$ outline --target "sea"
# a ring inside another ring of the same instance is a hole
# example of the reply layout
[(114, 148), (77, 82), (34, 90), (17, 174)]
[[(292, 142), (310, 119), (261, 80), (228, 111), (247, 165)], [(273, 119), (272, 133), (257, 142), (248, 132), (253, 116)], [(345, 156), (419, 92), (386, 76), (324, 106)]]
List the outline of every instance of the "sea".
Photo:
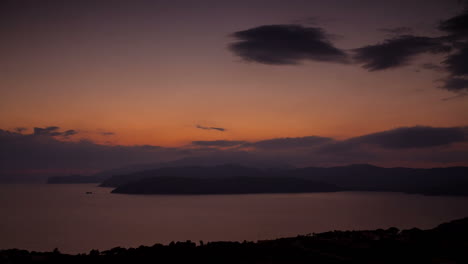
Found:
[(24, 249), (32, 251), (51, 251), (56, 248), (63, 253), (86, 253), (93, 249), (105, 250), (117, 247), (137, 247), (141, 245), (151, 246), (157, 243), (167, 244), (173, 241), (185, 241), (190, 240), (196, 243), (215, 241), (254, 241), (310, 234), (335, 230), (364, 230), (394, 227), (405, 229), (416, 227), (422, 229), (434, 228), (441, 223), (468, 216), (468, 197), (428, 196), (413, 194), (378, 192), (348, 192), (285, 194), (213, 195), (140, 195), (112, 194), (110, 189), (91, 184), (0, 184), (0, 249)]

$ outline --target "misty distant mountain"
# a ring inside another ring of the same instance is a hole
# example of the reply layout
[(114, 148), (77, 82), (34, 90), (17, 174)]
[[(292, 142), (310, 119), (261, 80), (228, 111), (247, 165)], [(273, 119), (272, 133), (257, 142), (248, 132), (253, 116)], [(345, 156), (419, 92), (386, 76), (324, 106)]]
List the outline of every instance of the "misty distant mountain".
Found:
[[(127, 182), (137, 179), (145, 178), (146, 172), (169, 167), (202, 167), (220, 166), (226, 164), (237, 164), (241, 166), (256, 168), (293, 168), (291, 165), (275, 160), (258, 157), (246, 152), (233, 152), (231, 153), (220, 153), (205, 155), (197, 157), (188, 157), (167, 162), (147, 163), (135, 164), (123, 167), (101, 171), (90, 176), (75, 177), (65, 176), (57, 176), (51, 177), (46, 181), (49, 183), (98, 183), (105, 182), (100, 186), (111, 187), (116, 187), (121, 184)], [(143, 173), (145, 175), (138, 176)]]
[(129, 174), (120, 175), (116, 175), (102, 182), (101, 187), (117, 187), (129, 183), (148, 178), (161, 177), (172, 177), (195, 178), (219, 178), (242, 177), (265, 177), (279, 174), (283, 170), (277, 169), (263, 169), (240, 166), (240, 165), (225, 164), (225, 165), (207, 167), (203, 166), (166, 167)]
[(114, 169), (104, 170), (92, 175), (94, 177), (103, 178), (103, 180), (109, 179), (110, 178), (116, 175), (123, 175), (135, 173), (143, 171), (151, 170), (156, 169), (162, 167), (162, 163), (149, 163), (145, 164), (136, 164), (124, 167), (116, 168)]
[[(233, 184), (233, 179), (242, 180), (247, 177), (252, 177), (258, 179), (276, 181), (279, 177), (296, 181), (300, 179), (315, 183), (328, 184), (342, 191), (380, 191), (414, 193), (430, 195), (468, 195), (468, 167), (457, 167), (424, 169), (402, 168), (385, 168), (363, 164), (347, 166), (326, 168), (312, 167), (296, 169), (266, 169), (252, 168), (235, 165), (226, 165), (210, 167), (203, 167), (199, 166), (162, 168), (124, 175), (116, 175), (104, 181), (100, 186), (115, 187), (122, 187), (115, 192), (123, 192), (131, 189), (131, 193), (138, 193), (138, 189), (143, 193), (148, 193), (147, 188), (153, 188), (144, 185), (157, 184), (163, 184), (156, 178), (178, 178), (181, 185), (197, 185), (203, 182), (212, 184), (211, 179), (229, 181)], [(166, 185), (171, 188), (173, 181)], [(244, 193), (241, 189), (236, 193)]]
[(256, 168), (265, 169), (291, 169), (295, 167), (281, 160), (262, 157), (248, 152), (242, 151), (234, 152), (227, 153), (219, 152), (212, 154), (200, 156), (192, 157), (188, 157), (168, 162), (161, 163), (159, 167), (186, 167), (190, 166), (192, 167), (201, 166), (205, 167), (216, 166), (221, 166), (227, 164), (235, 164), (239, 166)]
[[(105, 180), (102, 186), (111, 187), (116, 187), (121, 184), (129, 181), (133, 179), (138, 179), (145, 178), (148, 171), (156, 171), (161, 168), (174, 167), (204, 167), (221, 166), (227, 164), (236, 164), (240, 166), (255, 168), (261, 168), (266, 169), (270, 168), (291, 169), (294, 167), (293, 166), (277, 160), (262, 158), (246, 152), (241, 152), (223, 153), (219, 152), (219, 153), (194, 157), (188, 157), (167, 162), (136, 164), (114, 169), (102, 171), (91, 176), (102, 178)], [(126, 176), (126, 175), (135, 174), (132, 176)], [(105, 179), (111, 179), (108, 181)]]

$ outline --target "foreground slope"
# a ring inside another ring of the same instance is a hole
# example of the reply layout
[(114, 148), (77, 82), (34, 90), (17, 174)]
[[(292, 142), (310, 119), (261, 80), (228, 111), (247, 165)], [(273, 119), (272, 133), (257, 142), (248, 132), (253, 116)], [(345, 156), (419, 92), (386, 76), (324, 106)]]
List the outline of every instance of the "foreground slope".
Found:
[(383, 229), (364, 231), (335, 231), (310, 235), (255, 242), (212, 242), (204, 244), (200, 241), (199, 246), (190, 241), (173, 243), (166, 245), (158, 244), (127, 249), (119, 247), (100, 252), (94, 249), (88, 254), (69, 255), (61, 254), (57, 249), (53, 252), (32, 252), (14, 249), (0, 251), (0, 262), (13, 264), (26, 263), (68, 263), (72, 264), (91, 263), (210, 263), (249, 263), (253, 264), (268, 263), (351, 263), (370, 264), (380, 263), (384, 264), (397, 263), (450, 263), (457, 264), (468, 263), (468, 218), (447, 223), (430, 230), (413, 229), (400, 231), (396, 228)]

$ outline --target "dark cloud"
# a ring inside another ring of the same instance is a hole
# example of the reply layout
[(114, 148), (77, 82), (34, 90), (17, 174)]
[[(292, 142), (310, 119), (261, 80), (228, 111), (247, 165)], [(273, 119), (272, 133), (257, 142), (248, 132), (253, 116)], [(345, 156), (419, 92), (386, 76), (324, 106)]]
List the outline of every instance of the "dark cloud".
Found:
[[(468, 127), (455, 127), (447, 128), (416, 126), (414, 127), (404, 127), (338, 141), (330, 138), (313, 137), (295, 138), (281, 138), (261, 141), (243, 145), (255, 147), (253, 152), (265, 156), (273, 157), (298, 166), (328, 166), (345, 165), (355, 163), (368, 163), (379, 164), (383, 166), (416, 166), (434, 166), (435, 163), (443, 165), (456, 162), (468, 162)], [(441, 160), (441, 156), (447, 157)]]
[(68, 137), (73, 135), (77, 135), (75, 134), (79, 133), (75, 130), (68, 130), (61, 132), (59, 131), (60, 127), (54, 126), (50, 126), (44, 128), (36, 127), (35, 126), (33, 135), (38, 136), (59, 136)]
[(18, 127), (14, 129), (15, 132), (20, 133), (21, 133), (27, 130), (27, 128), (23, 127)]
[(306, 136), (308, 137), (285, 138), (278, 138), (266, 140), (259, 141), (248, 144), (248, 146), (253, 147), (259, 149), (282, 149), (299, 148), (303, 148), (314, 147), (326, 143), (333, 141), (333, 139), (325, 137), (313, 136)]
[[(58, 128), (50, 127), (42, 129), (36, 129), (34, 134), (21, 134), (0, 129), (0, 175), (6, 171), (35, 171), (43, 170), (45, 175), (48, 171), (62, 169), (71, 171), (76, 170), (85, 170), (108, 169), (138, 163), (161, 161), (165, 161), (180, 157), (185, 153), (182, 150), (173, 148), (166, 148), (155, 146), (140, 145), (134, 146), (114, 146), (97, 144), (86, 140), (76, 141), (66, 141), (58, 140), (60, 137), (49, 136), (54, 133)], [(61, 135), (73, 134), (72, 130), (61, 132)]]
[(457, 127), (442, 128), (421, 126), (417, 126), (413, 127), (404, 127), (368, 135), (360, 138), (364, 143), (375, 144), (385, 148), (424, 148), (445, 145), (468, 140), (468, 132), (467, 128)]
[(76, 130), (68, 130), (64, 132), (63, 131), (62, 136), (66, 137), (74, 135), (78, 133)]
[(277, 64), (282, 65), (289, 64), (291, 65), (298, 64), (305, 60), (345, 63), (347, 62), (347, 56), (345, 52), (335, 47), (330, 41), (328, 36), (322, 28), (312, 27), (304, 27), (300, 25), (290, 24), (288, 25), (266, 25), (257, 27), (242, 31), (235, 32), (232, 36), (238, 40), (238, 42), (232, 43), (229, 48), (233, 53), (247, 61), (251, 61), (266, 64)]
[[(447, 66), (445, 70), (454, 76), (464, 75), (468, 73), (468, 46), (465, 40), (468, 36), (468, 9), (464, 9), (466, 10), (461, 14), (441, 22), (437, 28), (450, 34), (448, 35), (436, 38), (420, 36), (408, 35), (412, 29), (405, 27), (401, 27), (390, 29), (379, 29), (385, 32), (400, 35), (383, 41), (383, 42), (378, 44), (365, 46), (354, 50), (354, 58), (357, 63), (363, 64), (363, 67), (371, 71), (383, 70), (407, 65), (416, 55), (427, 53), (448, 53), (455, 49), (456, 52), (448, 56), (444, 62)], [(422, 68), (441, 71), (443, 68), (431, 64), (427, 64)]]
[(62, 134), (59, 132), (58, 131), (60, 128), (56, 126), (50, 126), (48, 127), (43, 128), (35, 127), (34, 130), (34, 135), (38, 136), (39, 135), (56, 136), (58, 136)]
[(422, 126), (416, 126), (414, 127), (403, 127), (353, 138), (336, 143), (331, 146), (330, 150), (340, 150), (348, 148), (354, 148), (361, 145), (373, 145), (387, 149), (399, 149), (426, 148), (447, 145), (454, 143), (468, 141), (468, 127), (452, 127), (446, 128)]
[(397, 35), (405, 35), (410, 34), (413, 32), (412, 28), (408, 27), (397, 27), (393, 28), (381, 28), (377, 30), (384, 32), (388, 34)]
[(445, 38), (451, 42), (456, 51), (448, 56), (442, 63), (446, 66), (445, 69), (449, 75), (444, 81), (444, 84), (439, 88), (442, 88), (453, 92), (460, 93), (468, 91), (468, 9), (466, 8), (461, 14), (441, 22), (439, 25), (440, 30), (450, 33), (451, 34)]
[(458, 99), (464, 98), (468, 96), (468, 93), (457, 93), (456, 95), (448, 97), (442, 98), (441, 101), (448, 101)]
[(445, 31), (451, 33), (453, 37), (460, 38), (464, 38), (468, 37), (468, 8), (464, 8), (466, 9), (460, 14), (449, 19), (442, 21), (439, 25), (439, 30)]
[[(429, 37), (409, 35), (411, 29), (406, 27), (402, 27), (391, 29), (379, 29), (384, 32), (400, 35), (395, 37), (388, 39), (381, 43), (373, 45), (369, 45), (361, 48), (355, 49), (354, 59), (359, 63), (363, 64), (363, 66), (371, 71), (381, 70), (399, 67), (407, 65), (415, 56), (424, 53), (447, 53), (454, 49), (466, 46), (464, 42), (460, 42), (461, 37), (466, 35), (468, 27), (468, 13), (465, 11), (464, 13), (444, 21), (439, 24), (439, 29), (450, 34), (445, 36), (433, 38)], [(447, 69), (431, 64), (426, 64), (421, 68), (441, 71), (447, 70), (452, 74), (466, 74), (466, 55), (463, 50), (449, 56), (445, 62), (447, 65)]]
[(449, 76), (443, 80), (443, 84), (440, 88), (459, 93), (468, 91), (468, 43), (464, 43), (466, 44), (455, 52), (449, 55), (442, 63), (446, 66), (445, 69), (449, 74)]
[(333, 139), (325, 137), (313, 136), (306, 136), (308, 137), (284, 138), (276, 138), (265, 140), (258, 141), (254, 142), (241, 141), (225, 140), (203, 141), (192, 141), (192, 145), (206, 147), (237, 147), (246, 148), (258, 150), (262, 151), (265, 150), (276, 150), (280, 151), (301, 148), (309, 148), (319, 146), (326, 143), (333, 141)]
[(427, 70), (431, 70), (439, 72), (442, 72), (446, 70), (443, 66), (432, 63), (425, 63), (420, 66), (423, 69)]
[[(417, 56), (423, 54), (438, 54), (443, 53), (448, 54), (442, 65), (427, 63), (420, 66), (421, 69), (431, 70), (448, 73), (440, 88), (453, 92), (460, 93), (467, 91), (468, 67), (468, 7), (463, 12), (439, 23), (438, 28), (446, 34), (438, 37), (417, 36), (412, 34), (412, 29), (404, 26), (392, 28), (383, 28), (377, 29), (391, 35), (381, 43), (365, 46), (352, 50), (353, 62), (359, 64), (370, 71), (375, 71), (396, 68), (408, 65)], [(231, 52), (246, 60), (266, 64), (276, 64), (280, 65), (289, 64), (294, 65), (306, 60), (338, 62), (343, 63), (348, 62), (348, 56), (344, 51), (335, 47), (330, 40), (332, 36), (325, 33), (324, 29), (317, 27), (307, 27), (295, 24), (285, 25), (265, 25), (242, 31), (235, 32), (232, 36), (238, 40), (230, 45)]]
[(464, 78), (450, 77), (443, 80), (443, 86), (442, 84), (441, 88), (454, 92), (457, 92), (468, 91), (468, 79)]
[(207, 147), (230, 147), (237, 146), (247, 143), (244, 141), (240, 141), (222, 140), (216, 140), (212, 141), (192, 141), (192, 145)]
[(456, 52), (448, 56), (446, 60), (443, 62), (447, 67), (447, 69), (451, 75), (456, 76), (468, 76), (468, 42), (467, 45)]
[(448, 52), (452, 49), (450, 46), (444, 44), (440, 38), (421, 37), (419, 36), (405, 35), (386, 40), (382, 43), (362, 47), (354, 50), (355, 53), (353, 57), (357, 63), (363, 64), (363, 67), (371, 71), (381, 70), (399, 67), (407, 65), (415, 56), (424, 53), (437, 53)]
[[(369, 163), (395, 166), (421, 164), (425, 166), (434, 166), (434, 164), (468, 164), (468, 127), (456, 127), (444, 128), (418, 126), (414, 127), (405, 127), (374, 133), (339, 141), (324, 137), (278, 138), (253, 142), (220, 140), (216, 141), (194, 141), (193, 144), (201, 148), (170, 148), (148, 145), (138, 146), (103, 145), (84, 140), (78, 141), (64, 141), (57, 137), (41, 134), (24, 134), (0, 129), (0, 178), (13, 172), (29, 174), (33, 171), (39, 171), (41, 175), (50, 175), (51, 171), (82, 171), (117, 168), (134, 164), (155, 163), (159, 164), (185, 158), (178, 163), (170, 163), (174, 165), (208, 165), (232, 163), (254, 166), (270, 167), (290, 164), (296, 166), (333, 166), (354, 163)], [(48, 128), (52, 133), (58, 129)]]
[(116, 134), (113, 132), (101, 132), (100, 134), (104, 136), (112, 136)]
[(227, 130), (225, 128), (217, 127), (210, 127), (198, 125), (196, 125), (196, 128), (206, 130), (215, 130), (223, 132)]

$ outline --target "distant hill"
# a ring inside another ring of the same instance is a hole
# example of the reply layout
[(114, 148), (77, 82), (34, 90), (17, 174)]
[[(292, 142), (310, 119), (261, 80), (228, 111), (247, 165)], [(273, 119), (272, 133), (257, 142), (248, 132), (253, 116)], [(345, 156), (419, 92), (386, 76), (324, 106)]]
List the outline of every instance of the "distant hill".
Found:
[(182, 167), (211, 167), (222, 166), (226, 164), (238, 164), (236, 165), (252, 168), (263, 168), (261, 169), (275, 168), (290, 169), (294, 167), (284, 162), (276, 160), (258, 157), (248, 152), (235, 152), (231, 153), (219, 153), (194, 157), (188, 157), (166, 162), (154, 163), (149, 163), (135, 164), (119, 168), (104, 170), (91, 176), (102, 178), (103, 181), (112, 178), (113, 179), (102, 184), (103, 187), (116, 187), (124, 182), (128, 182), (134, 179), (130, 178), (126, 180), (124, 175), (134, 174), (136, 180), (140, 178), (135, 174), (142, 174), (143, 172), (155, 170), (163, 168)]
[(133, 173), (132, 174), (116, 175), (102, 182), (101, 187), (116, 187), (143, 179), (155, 177), (181, 177), (188, 178), (186, 177), (195, 178), (221, 178), (242, 176), (246, 177), (247, 176), (255, 177), (262, 176), (269, 176), (277, 174), (281, 170), (277, 169), (263, 169), (253, 168), (230, 164), (224, 164), (226, 165), (214, 166), (193, 166), (171, 167), (167, 167)]
[[(297, 180), (302, 179), (317, 183), (329, 184), (345, 191), (380, 191), (414, 193), (429, 195), (468, 195), (468, 167), (456, 167), (425, 169), (401, 168), (385, 168), (364, 164), (326, 168), (312, 167), (296, 169), (265, 169), (251, 168), (234, 165), (228, 165), (209, 167), (198, 167), (200, 166), (163, 168), (124, 175), (116, 175), (104, 181), (100, 186), (115, 187), (122, 187), (128, 184), (132, 184), (132, 193), (137, 193), (136, 184), (148, 183), (151, 181), (145, 182), (141, 180), (162, 177), (173, 177), (184, 179), (181, 183), (188, 184), (189, 179), (222, 179), (244, 177), (266, 178), (270, 179), (281, 178), (293, 179)], [(115, 192), (123, 192), (124, 189), (119, 189)]]
[(123, 175), (135, 173), (143, 171), (151, 170), (159, 168), (164, 167), (161, 163), (149, 163), (145, 164), (136, 164), (124, 167), (106, 170), (101, 171), (92, 175), (94, 177), (98, 177), (103, 179), (103, 181), (117, 175)]

